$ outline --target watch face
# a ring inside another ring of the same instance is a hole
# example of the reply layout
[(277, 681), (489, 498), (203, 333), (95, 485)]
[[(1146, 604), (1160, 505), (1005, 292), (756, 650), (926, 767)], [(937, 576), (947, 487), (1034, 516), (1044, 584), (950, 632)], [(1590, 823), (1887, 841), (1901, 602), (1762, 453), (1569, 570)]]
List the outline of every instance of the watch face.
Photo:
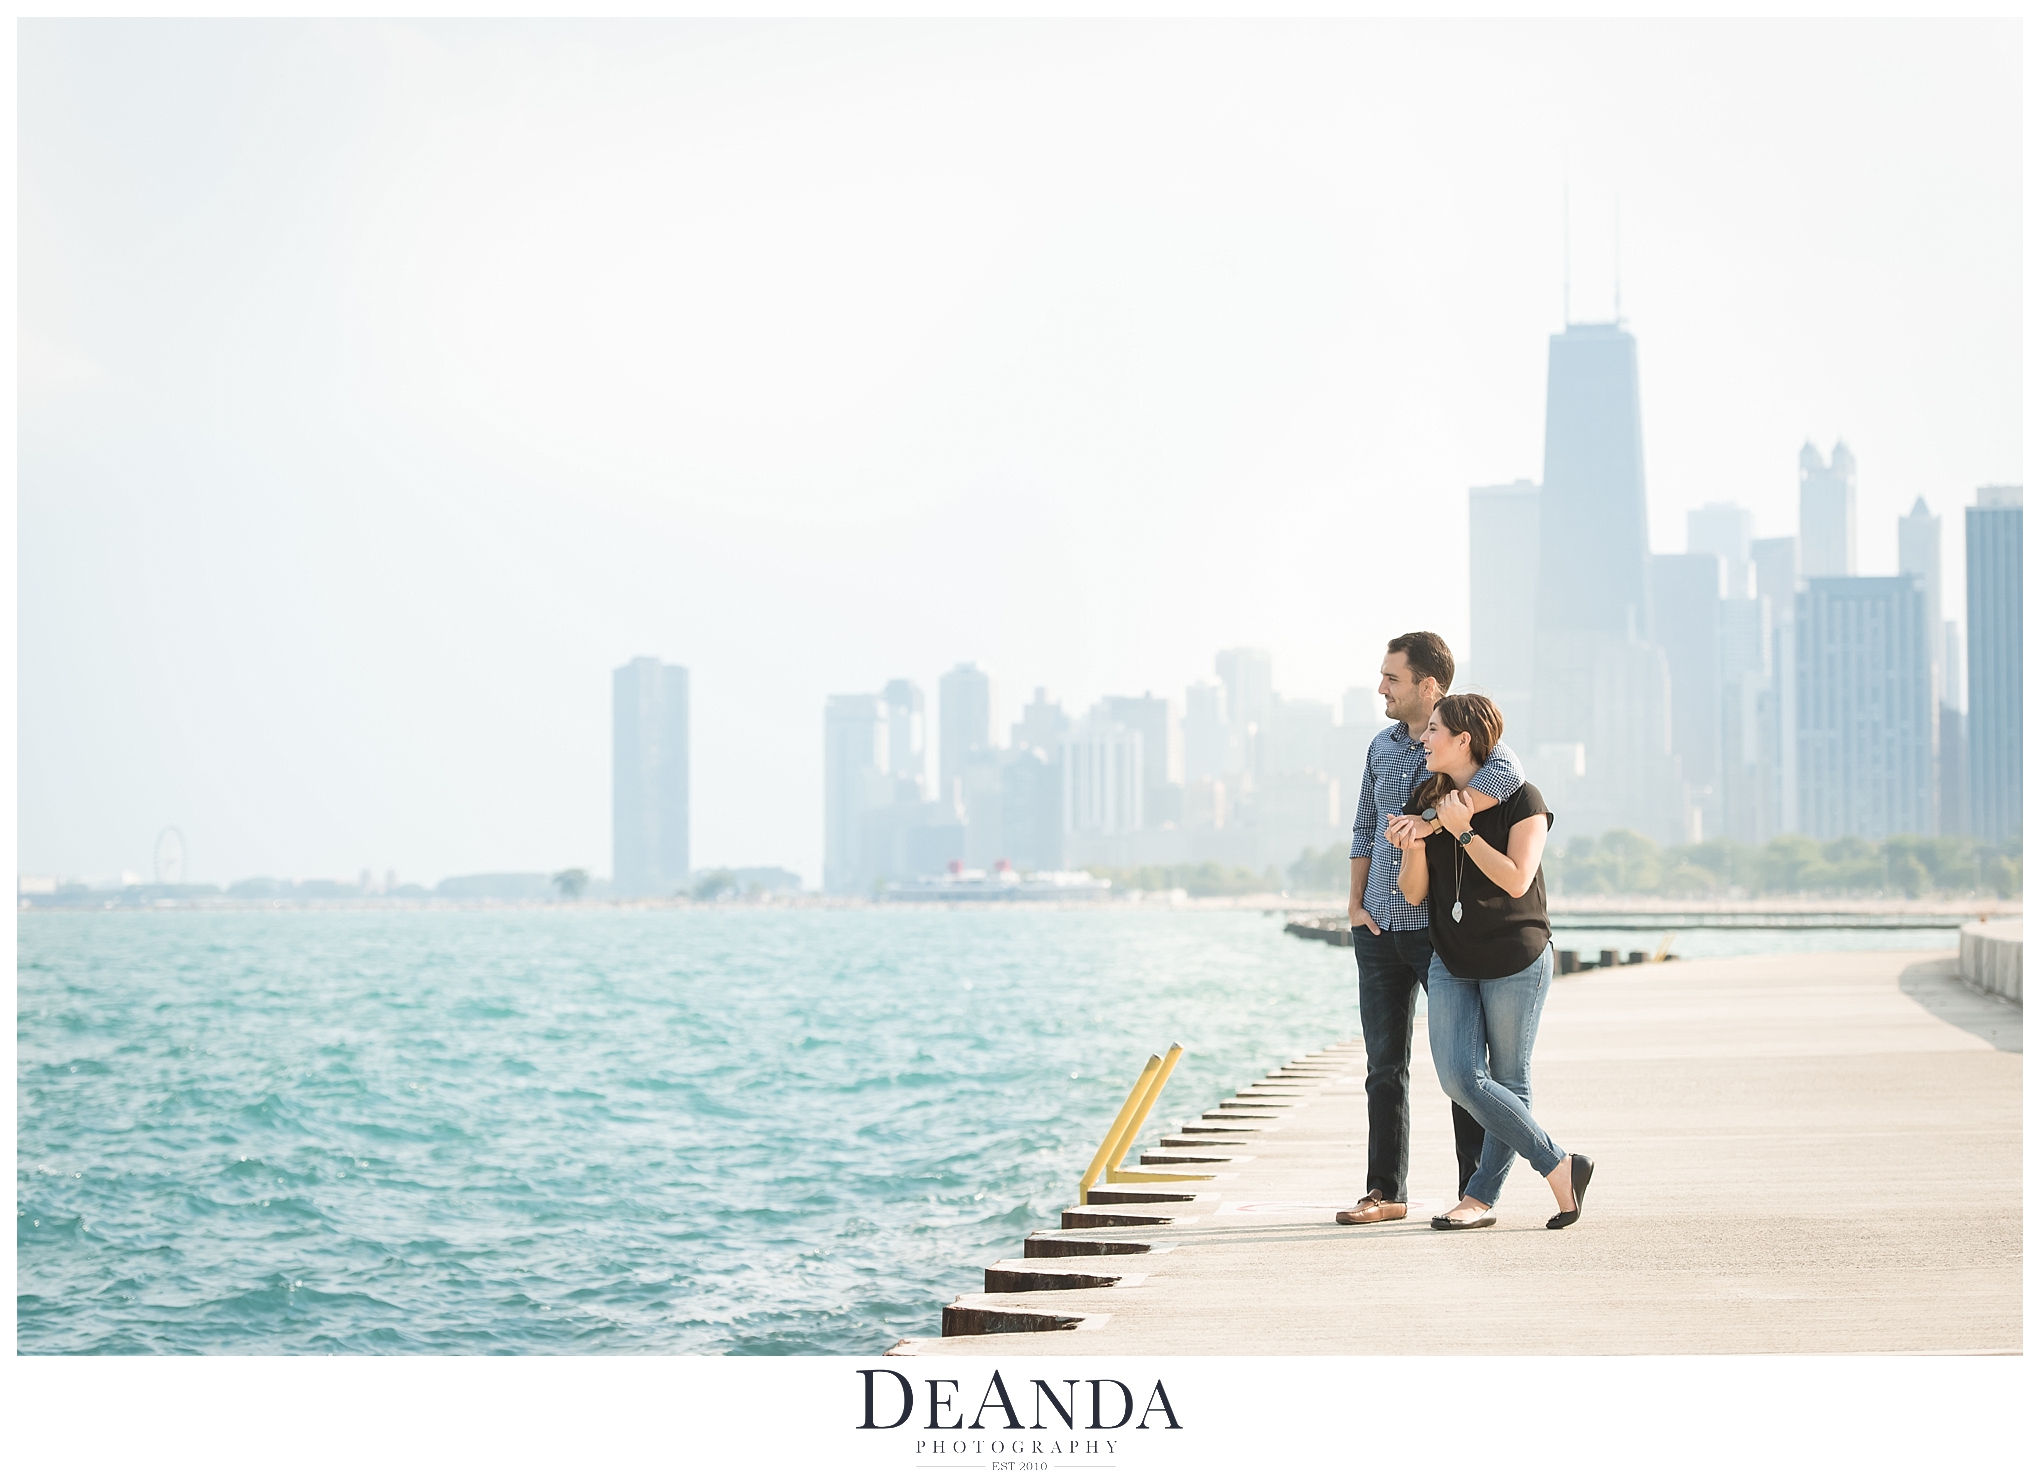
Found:
[(1435, 807), (1428, 807), (1422, 811), (1421, 816), (1428, 822), (1436, 822), (1437, 814)]

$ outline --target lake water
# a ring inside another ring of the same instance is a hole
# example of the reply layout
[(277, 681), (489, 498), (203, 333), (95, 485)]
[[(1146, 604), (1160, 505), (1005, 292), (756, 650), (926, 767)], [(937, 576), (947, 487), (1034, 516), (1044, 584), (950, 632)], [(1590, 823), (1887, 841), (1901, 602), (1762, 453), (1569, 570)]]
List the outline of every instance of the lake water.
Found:
[[(1188, 1050), (1144, 1138), (1290, 1057), (1358, 1033), (1351, 952), (1292, 938), (1263, 913), (1098, 910), (553, 910), (21, 914), (18, 945), (17, 1348), (24, 1353), (878, 1353), (900, 1337), (937, 1334), (940, 1306), (1057, 1217), (1147, 1054), (1179, 1041)], [(1746, 949), (1825, 949), (1814, 936), (1739, 938)], [(1952, 936), (1880, 933), (1878, 945), (1953, 948)]]

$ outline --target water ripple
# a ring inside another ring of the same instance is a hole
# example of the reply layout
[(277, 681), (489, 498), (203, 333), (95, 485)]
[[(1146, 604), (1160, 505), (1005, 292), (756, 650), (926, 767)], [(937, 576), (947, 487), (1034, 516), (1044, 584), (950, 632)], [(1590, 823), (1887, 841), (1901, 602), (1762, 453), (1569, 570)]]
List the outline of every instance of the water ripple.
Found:
[(940, 1306), (1032, 1231), (1052, 1225), (1146, 1054), (1179, 1040), (1189, 1050), (1157, 1117), (1185, 1116), (1284, 1058), (1356, 1032), (1350, 953), (1299, 944), (1258, 913), (592, 911), (21, 915), (17, 959), (17, 1348), (24, 1353), (714, 1353), (747, 1355), (872, 1353), (938, 1327)]

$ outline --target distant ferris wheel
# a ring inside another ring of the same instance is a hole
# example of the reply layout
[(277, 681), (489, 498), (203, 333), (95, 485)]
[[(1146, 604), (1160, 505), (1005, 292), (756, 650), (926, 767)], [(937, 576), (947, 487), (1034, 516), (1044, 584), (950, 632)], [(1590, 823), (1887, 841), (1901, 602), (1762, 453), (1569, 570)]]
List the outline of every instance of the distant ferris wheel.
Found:
[(166, 827), (156, 838), (154, 850), (154, 877), (156, 884), (183, 884), (186, 868), (186, 844), (181, 831), (175, 827)]

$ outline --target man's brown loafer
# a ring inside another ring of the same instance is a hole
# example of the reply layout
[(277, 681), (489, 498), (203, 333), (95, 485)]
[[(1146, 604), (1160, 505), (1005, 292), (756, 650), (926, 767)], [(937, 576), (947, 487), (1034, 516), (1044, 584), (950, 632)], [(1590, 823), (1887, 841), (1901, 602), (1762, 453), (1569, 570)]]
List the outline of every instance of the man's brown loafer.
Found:
[(1407, 1208), (1405, 1203), (1385, 1201), (1380, 1189), (1371, 1191), (1351, 1208), (1339, 1211), (1334, 1218), (1337, 1223), (1343, 1225), (1356, 1225), (1401, 1219), (1406, 1216)]

